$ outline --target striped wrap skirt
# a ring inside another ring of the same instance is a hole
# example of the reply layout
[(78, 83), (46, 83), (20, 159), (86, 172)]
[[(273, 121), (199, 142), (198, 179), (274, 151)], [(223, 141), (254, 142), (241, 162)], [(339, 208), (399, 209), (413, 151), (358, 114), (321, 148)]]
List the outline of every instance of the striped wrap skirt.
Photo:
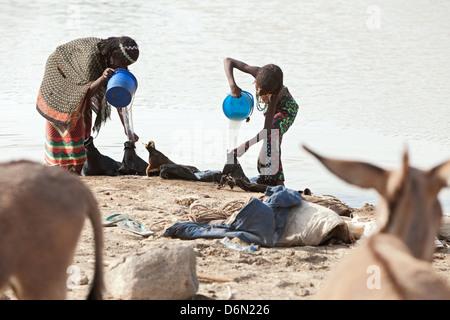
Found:
[(45, 162), (47, 166), (58, 165), (62, 168), (68, 171), (72, 171), (77, 173), (81, 173), (82, 168), (87, 159), (86, 150), (84, 146), (84, 141), (91, 135), (92, 115), (91, 109), (85, 104), (84, 104), (79, 117), (73, 125), (65, 126), (56, 124), (47, 120), (45, 124)]

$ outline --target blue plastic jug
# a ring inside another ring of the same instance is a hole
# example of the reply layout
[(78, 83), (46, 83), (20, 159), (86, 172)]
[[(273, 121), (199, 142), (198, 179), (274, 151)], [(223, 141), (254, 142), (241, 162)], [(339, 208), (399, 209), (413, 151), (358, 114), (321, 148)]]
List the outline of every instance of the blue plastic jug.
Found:
[(115, 70), (117, 73), (113, 74), (109, 80), (107, 85), (106, 96), (107, 101), (113, 106), (117, 108), (122, 108), (128, 106), (131, 102), (136, 91), (138, 84), (137, 80), (133, 74), (129, 70), (119, 68)]
[(229, 93), (223, 102), (223, 111), (226, 117), (232, 120), (243, 120), (252, 114), (254, 105), (254, 99), (252, 94), (246, 91), (241, 91), (241, 97), (237, 98), (232, 97)]

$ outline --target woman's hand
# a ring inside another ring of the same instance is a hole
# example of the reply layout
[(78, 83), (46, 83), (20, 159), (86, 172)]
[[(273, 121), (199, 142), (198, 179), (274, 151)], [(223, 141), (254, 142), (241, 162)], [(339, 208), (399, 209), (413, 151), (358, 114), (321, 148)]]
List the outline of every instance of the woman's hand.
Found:
[(96, 80), (90, 84), (88, 91), (86, 95), (86, 100), (89, 101), (92, 97), (96, 95), (102, 87), (106, 85), (106, 84), (110, 78), (114, 73), (117, 73), (114, 69), (110, 68), (106, 68), (100, 77)]
[[(133, 131), (133, 136), (134, 142), (137, 142), (139, 140), (139, 136), (135, 133)], [(125, 127), (124, 129), (125, 135), (127, 135), (129, 138), (127, 131)]]
[(104, 83), (108, 82), (108, 81), (114, 73), (116, 73), (118, 72), (114, 70), (116, 69), (110, 68), (106, 68), (103, 73), (101, 77), (103, 82)]

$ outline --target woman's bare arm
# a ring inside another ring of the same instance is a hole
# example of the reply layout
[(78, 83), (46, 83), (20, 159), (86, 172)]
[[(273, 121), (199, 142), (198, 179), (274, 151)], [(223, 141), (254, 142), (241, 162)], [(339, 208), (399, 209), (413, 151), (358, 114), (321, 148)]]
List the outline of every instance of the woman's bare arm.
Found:
[(110, 77), (116, 72), (114, 69), (110, 68), (106, 68), (103, 73), (98, 79), (91, 83), (91, 84), (86, 94), (86, 100), (89, 101), (92, 97), (96, 95), (101, 88), (106, 85)]

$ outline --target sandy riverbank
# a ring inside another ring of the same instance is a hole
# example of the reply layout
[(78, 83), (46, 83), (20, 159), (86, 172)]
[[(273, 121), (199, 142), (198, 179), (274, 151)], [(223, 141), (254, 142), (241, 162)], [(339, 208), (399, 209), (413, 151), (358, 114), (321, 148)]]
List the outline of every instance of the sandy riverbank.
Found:
[[(196, 298), (249, 300), (250, 299), (279, 299), (283, 300), (302, 299), (311, 299), (315, 295), (330, 271), (338, 262), (352, 251), (353, 245), (341, 244), (314, 246), (263, 248), (253, 253), (239, 252), (226, 247), (218, 240), (205, 239), (185, 240), (173, 239), (162, 236), (164, 230), (186, 215), (189, 210), (179, 200), (191, 198), (212, 208), (222, 208), (226, 203), (236, 200), (247, 202), (251, 197), (259, 197), (263, 194), (246, 192), (236, 187), (232, 190), (228, 187), (219, 190), (216, 185), (209, 183), (178, 180), (165, 180), (159, 177), (147, 177), (127, 176), (115, 177), (98, 176), (94, 177), (80, 177), (96, 195), (103, 219), (115, 213), (125, 214), (140, 222), (148, 229), (156, 234), (146, 238), (117, 227), (104, 227), (104, 250), (105, 270), (114, 259), (126, 255), (130, 255), (143, 250), (151, 250), (154, 245), (161, 242), (176, 242), (192, 245), (197, 255), (197, 272), (224, 280), (227, 282), (199, 280), (199, 288)], [(86, 223), (82, 233), (73, 263), (84, 276), (90, 279), (93, 271), (93, 243), (90, 223)], [(435, 254), (434, 265), (437, 272), (450, 284), (450, 248), (439, 249)], [(68, 291), (68, 299), (85, 299), (89, 285), (79, 285)], [(355, 214), (366, 220), (376, 220), (370, 205), (368, 210), (356, 210)]]

